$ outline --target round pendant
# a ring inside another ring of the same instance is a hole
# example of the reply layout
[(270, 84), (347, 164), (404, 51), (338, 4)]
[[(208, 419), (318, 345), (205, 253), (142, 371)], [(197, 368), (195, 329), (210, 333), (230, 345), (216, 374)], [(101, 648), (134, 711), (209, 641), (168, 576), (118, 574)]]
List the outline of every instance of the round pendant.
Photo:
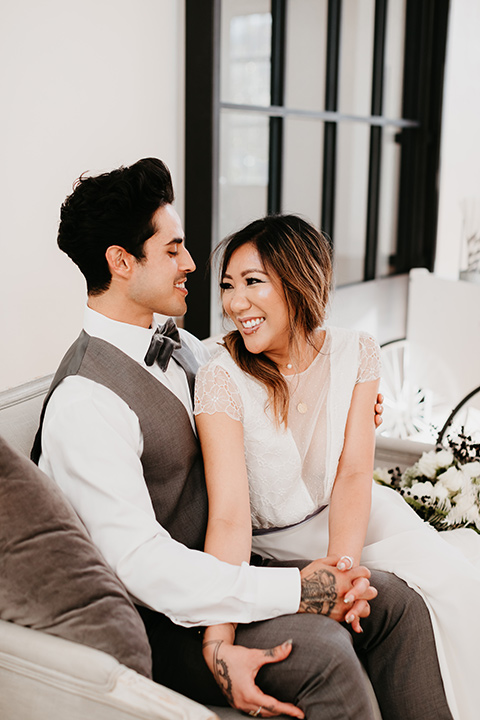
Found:
[(308, 408), (308, 406), (303, 402), (299, 402), (297, 405), (297, 410), (300, 414), (304, 414), (307, 412)]

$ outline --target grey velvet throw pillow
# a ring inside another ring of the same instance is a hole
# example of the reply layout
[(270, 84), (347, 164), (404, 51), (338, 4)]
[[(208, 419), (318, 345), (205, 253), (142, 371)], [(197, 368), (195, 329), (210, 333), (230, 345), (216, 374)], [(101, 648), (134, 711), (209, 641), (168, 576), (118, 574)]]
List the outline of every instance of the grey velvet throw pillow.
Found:
[(0, 437), (0, 618), (107, 652), (123, 664), (151, 678), (151, 653), (144, 625), (125, 589), (94, 545), (70, 504), (57, 486), (28, 459), (15, 451)]

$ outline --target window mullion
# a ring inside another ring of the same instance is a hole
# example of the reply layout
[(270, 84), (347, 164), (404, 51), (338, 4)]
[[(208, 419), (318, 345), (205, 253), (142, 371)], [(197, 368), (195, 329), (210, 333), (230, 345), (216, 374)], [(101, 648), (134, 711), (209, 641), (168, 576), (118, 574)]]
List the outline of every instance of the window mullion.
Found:
[[(321, 224), (322, 230), (333, 240), (335, 201), (336, 151), (337, 124), (333, 122), (325, 122), (324, 131), (324, 140), (322, 194), (322, 213)], [(340, 33), (342, 0), (329, 0), (328, 7), (328, 13), (326, 75), (325, 111), (337, 111), (339, 71)]]
[(212, 239), (215, 235), (216, 219), (218, 214), (216, 190), (217, 186), (219, 101), (218, 93), (220, 0), (206, 0), (201, 5), (195, 0), (186, 0), (186, 71), (185, 94), (185, 232), (199, 269), (189, 277), (189, 290), (195, 299), (190, 305), (184, 321), (185, 327), (201, 338), (208, 337), (210, 333), (210, 310), (211, 304), (209, 276), (209, 261)]
[[(378, 126), (372, 126), (370, 132), (370, 145), (366, 238), (364, 273), (364, 280), (374, 279), (376, 274), (376, 261), (378, 241), (378, 225), (380, 194), (382, 139), (382, 128)], [(386, 20), (387, 14), (387, 0), (376, 0), (375, 12), (374, 41), (371, 116), (381, 116), (383, 111), (383, 90)]]
[[(271, 105), (278, 106), (284, 105), (285, 57), (286, 17), (286, 0), (272, 0), (271, 10), (272, 16), (271, 72)], [(281, 195), (282, 187), (283, 157), (283, 117), (269, 117), (269, 153), (268, 176), (267, 209), (268, 214), (280, 212), (282, 201)]]

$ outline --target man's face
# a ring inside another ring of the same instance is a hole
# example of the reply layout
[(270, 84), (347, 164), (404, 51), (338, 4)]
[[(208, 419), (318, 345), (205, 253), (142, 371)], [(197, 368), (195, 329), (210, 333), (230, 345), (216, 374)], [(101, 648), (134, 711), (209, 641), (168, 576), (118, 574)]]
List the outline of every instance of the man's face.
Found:
[(195, 264), (184, 243), (184, 234), (179, 216), (171, 205), (167, 204), (158, 209), (153, 216), (155, 232), (144, 244), (144, 258), (135, 262), (134, 270), (129, 285), (129, 298), (132, 304), (131, 308), (136, 316), (136, 324), (149, 327), (152, 320), (152, 312), (170, 316), (182, 316), (186, 311), (186, 297), (188, 293), (185, 287), (187, 274), (195, 270)]

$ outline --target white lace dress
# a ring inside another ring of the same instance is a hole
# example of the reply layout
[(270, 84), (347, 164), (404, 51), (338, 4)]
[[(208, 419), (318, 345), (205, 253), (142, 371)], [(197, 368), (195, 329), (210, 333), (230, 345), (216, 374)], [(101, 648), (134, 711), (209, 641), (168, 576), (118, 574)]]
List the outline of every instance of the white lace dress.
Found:
[[(225, 349), (221, 349), (198, 373), (195, 394), (195, 414), (222, 412), (243, 423), (245, 452), (250, 494), (252, 525), (254, 529), (253, 550), (259, 554), (281, 560), (326, 556), (328, 544), (328, 505), (344, 440), (345, 426), (355, 383), (378, 379), (380, 370), (379, 347), (369, 335), (339, 328), (327, 328), (323, 347), (309, 368), (302, 373), (285, 377), (290, 389), (290, 405), (287, 429), (276, 427), (266, 406), (267, 394), (262, 384), (241, 371)], [(480, 664), (478, 657), (480, 642), (480, 623), (476, 617), (480, 594), (480, 537), (472, 530), (461, 530), (439, 533), (422, 521), (395, 491), (372, 483), (372, 508), (361, 562), (372, 569), (381, 569), (395, 573), (423, 596), (430, 610), (444, 682), (452, 713), (457, 720), (477, 720), (480, 716)]]

